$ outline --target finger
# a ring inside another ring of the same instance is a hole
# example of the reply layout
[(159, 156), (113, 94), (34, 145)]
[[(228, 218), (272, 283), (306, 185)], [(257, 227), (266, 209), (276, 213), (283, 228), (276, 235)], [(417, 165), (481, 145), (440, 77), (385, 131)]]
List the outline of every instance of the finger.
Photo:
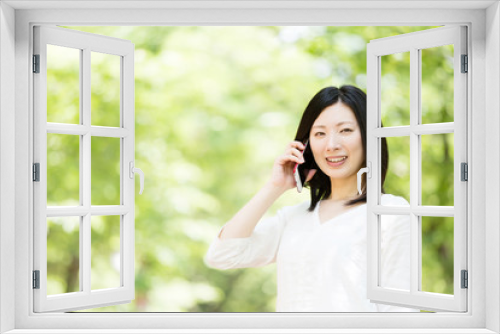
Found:
[(299, 158), (291, 154), (285, 154), (281, 156), (280, 155), (279, 162), (281, 164), (287, 164), (285, 163), (291, 162), (299, 164), (303, 163), (303, 161)]
[(307, 182), (313, 178), (317, 171), (316, 169), (311, 169), (313, 170), (309, 170), (307, 174), (306, 181), (304, 182)]
[(290, 147), (288, 148), (295, 148), (301, 150), (301, 151), (305, 149), (305, 145), (302, 142), (298, 141), (292, 141), (294, 142), (290, 142), (288, 146)]
[(295, 148), (291, 148), (293, 149), (286, 150), (288, 151), (284, 153), (287, 154), (292, 155), (299, 158), (303, 162), (304, 162), (303, 157), (303, 152)]

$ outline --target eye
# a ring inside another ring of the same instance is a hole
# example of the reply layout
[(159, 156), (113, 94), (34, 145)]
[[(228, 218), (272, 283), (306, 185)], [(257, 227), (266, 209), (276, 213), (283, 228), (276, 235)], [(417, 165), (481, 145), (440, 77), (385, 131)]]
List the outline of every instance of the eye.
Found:
[(353, 130), (348, 128), (344, 128), (346, 129), (341, 130), (341, 132), (353, 132)]
[(315, 135), (316, 137), (321, 136), (322, 136), (326, 133), (322, 132), (316, 132)]

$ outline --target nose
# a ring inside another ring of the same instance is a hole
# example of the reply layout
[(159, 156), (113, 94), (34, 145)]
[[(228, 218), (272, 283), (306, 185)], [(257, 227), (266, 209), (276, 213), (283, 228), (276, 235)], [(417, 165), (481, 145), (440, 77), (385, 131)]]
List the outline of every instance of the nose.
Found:
[(333, 151), (337, 150), (341, 148), (341, 137), (336, 134), (330, 134), (328, 138), (327, 145), (327, 151)]

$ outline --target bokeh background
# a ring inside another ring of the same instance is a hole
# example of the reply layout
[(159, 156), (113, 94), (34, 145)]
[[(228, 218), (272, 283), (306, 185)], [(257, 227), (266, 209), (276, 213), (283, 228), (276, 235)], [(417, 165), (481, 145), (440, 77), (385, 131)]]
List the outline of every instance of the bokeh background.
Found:
[[(302, 113), (312, 96), (325, 86), (355, 85), (366, 91), (366, 47), (370, 40), (434, 28), (430, 27), (332, 27), (260, 26), (238, 27), (119, 27), (67, 27), (68, 28), (129, 40), (135, 44), (135, 81), (136, 165), (146, 174), (144, 194), (138, 195), (139, 183), (136, 177), (135, 263), (136, 267), (135, 300), (128, 304), (85, 310), (93, 312), (274, 312), (276, 289), (275, 266), (222, 271), (206, 267), (202, 258), (221, 227), (253, 196), (269, 177), (273, 161), (293, 138)], [(422, 217), (422, 291), (453, 294), (453, 218)], [(443, 46), (422, 51), (422, 123), (453, 122), (453, 46)], [(79, 291), (79, 218), (48, 219), (48, 294)], [(52, 46), (49, 50), (48, 79), (48, 122), (77, 123), (79, 119), (78, 51)], [(422, 200), (424, 205), (453, 205), (453, 134), (422, 136)], [(48, 205), (79, 205), (79, 141), (77, 136), (48, 134)], [(92, 289), (119, 286), (120, 233), (118, 216), (92, 217)], [(409, 54), (403, 53), (382, 57), (382, 120), (385, 126), (409, 125)], [(92, 125), (119, 126), (119, 61), (113, 56), (94, 54), (92, 58)], [(119, 140), (112, 138), (92, 138), (92, 205), (119, 204), (120, 192)], [(409, 137), (389, 138), (390, 162), (385, 191), (409, 199)], [(278, 208), (308, 200), (309, 192), (298, 194), (292, 189), (272, 206), (267, 215), (274, 215)]]

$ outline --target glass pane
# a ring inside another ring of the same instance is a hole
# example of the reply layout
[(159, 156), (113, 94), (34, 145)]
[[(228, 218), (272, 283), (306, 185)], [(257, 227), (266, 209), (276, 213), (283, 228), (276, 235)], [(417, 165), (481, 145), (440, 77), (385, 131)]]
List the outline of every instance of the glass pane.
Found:
[(80, 259), (79, 255), (80, 241), (80, 217), (53, 217), (47, 219), (47, 294), (50, 295), (80, 291)]
[(454, 278), (454, 220), (452, 217), (421, 217), (422, 235), (422, 291), (449, 294), (454, 294), (453, 284)]
[(421, 102), (422, 124), (449, 122), (454, 122), (454, 45), (443, 46), (425, 49), (420, 50), (421, 54), (421, 65), (422, 71), (421, 76)]
[(381, 56), (381, 111), (382, 125), (386, 127), (393, 126), (410, 125), (410, 52), (404, 52), (383, 56)]
[(454, 206), (454, 133), (447, 134), (421, 135), (422, 179), (421, 187), (422, 195), (422, 205), (449, 206)]
[(120, 138), (102, 137), (91, 137), (91, 205), (120, 205)]
[(91, 216), (91, 290), (121, 287), (120, 273), (121, 267), (120, 242), (120, 216)]
[(104, 126), (120, 127), (120, 95), (121, 83), (120, 79), (121, 73), (121, 56), (105, 54), (96, 52), (91, 52), (91, 125)]
[(385, 193), (403, 197), (410, 203), (410, 143), (409, 136), (403, 137), (390, 137), (386, 138), (388, 150), (388, 164), (385, 181), (383, 184), (383, 189)]
[(47, 206), (76, 206), (80, 205), (79, 196), (79, 147), (80, 137), (76, 135), (68, 135), (47, 133)]
[(47, 45), (47, 122), (63, 123), (80, 124), (79, 112), (80, 108), (80, 58), (81, 50), (53, 45)]
[(410, 289), (410, 215), (380, 215), (380, 227), (381, 231), (380, 250), (380, 259), (381, 269), (380, 267), (381, 278), (380, 287), (409, 291)]

